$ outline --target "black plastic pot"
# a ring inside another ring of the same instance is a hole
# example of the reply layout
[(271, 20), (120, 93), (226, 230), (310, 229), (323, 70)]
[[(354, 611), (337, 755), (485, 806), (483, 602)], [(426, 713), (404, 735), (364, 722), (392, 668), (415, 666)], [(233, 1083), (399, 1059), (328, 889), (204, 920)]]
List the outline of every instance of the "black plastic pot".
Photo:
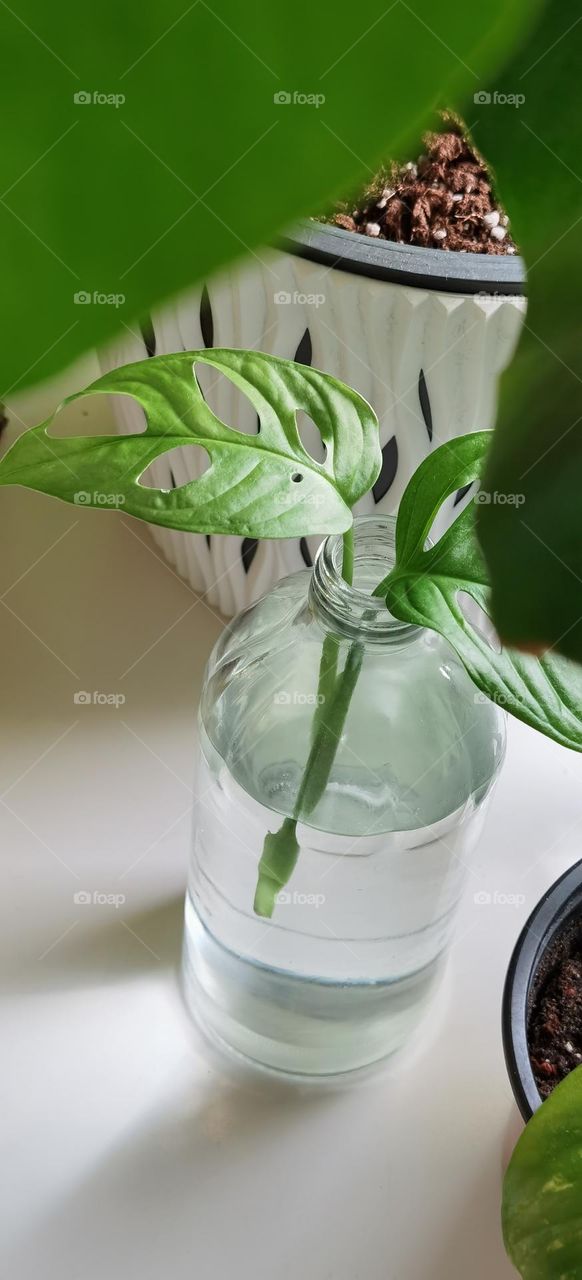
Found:
[(338, 270), (416, 287), (460, 294), (482, 293), (508, 295), (521, 295), (525, 293), (525, 266), (522, 258), (517, 255), (495, 255), (455, 252), (400, 244), (373, 238), (312, 220), (303, 220), (278, 242), (278, 247), (290, 253)]
[(556, 960), (582, 939), (582, 860), (571, 868), (549, 889), (533, 911), (519, 937), (510, 962), (503, 995), (502, 1016), (503, 1043), (507, 1068), (515, 1099), (526, 1123), (542, 1103), (531, 1067), (528, 1046), (528, 1023), (532, 1007), (539, 989)]

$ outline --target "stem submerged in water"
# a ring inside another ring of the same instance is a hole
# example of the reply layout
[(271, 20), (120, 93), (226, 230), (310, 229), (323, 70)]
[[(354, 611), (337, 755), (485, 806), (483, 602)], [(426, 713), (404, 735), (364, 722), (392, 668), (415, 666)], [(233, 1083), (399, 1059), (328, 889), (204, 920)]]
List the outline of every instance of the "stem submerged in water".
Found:
[(296, 820), (287, 817), (277, 833), (268, 833), (265, 838), (262, 855), (260, 860), (258, 878), (254, 901), (254, 912), (260, 916), (271, 918), (277, 894), (290, 879), (298, 857), (299, 847), (296, 835)]
[[(318, 803), (326, 789), (352, 697), (363, 662), (363, 645), (354, 641), (350, 646), (343, 671), (338, 675), (339, 640), (329, 632), (324, 639), (319, 672), (317, 705), (313, 721), (311, 746), (295, 802), (293, 817), (285, 818), (279, 830), (266, 836), (260, 861), (257, 887), (254, 902), (254, 913), (267, 918), (272, 917), (277, 895), (290, 879), (296, 864), (299, 851), (296, 830), (298, 820), (309, 816)], [(343, 537), (342, 575), (350, 586), (353, 580), (353, 527)]]
[(318, 680), (318, 687), (316, 708), (313, 716), (311, 740), (315, 740), (316, 734), (325, 712), (325, 708), (330, 702), (335, 686), (339, 653), (339, 639), (332, 633), (327, 633), (323, 641)]
[(266, 836), (260, 861), (257, 887), (254, 902), (255, 914), (270, 918), (273, 912), (277, 895), (289, 880), (295, 867), (299, 851), (296, 830), (298, 821), (309, 816), (318, 803), (326, 789), (352, 697), (363, 662), (363, 645), (354, 641), (350, 646), (343, 671), (336, 679), (335, 689), (328, 702), (317, 709), (321, 712), (297, 795), (293, 818), (286, 818), (279, 830)]

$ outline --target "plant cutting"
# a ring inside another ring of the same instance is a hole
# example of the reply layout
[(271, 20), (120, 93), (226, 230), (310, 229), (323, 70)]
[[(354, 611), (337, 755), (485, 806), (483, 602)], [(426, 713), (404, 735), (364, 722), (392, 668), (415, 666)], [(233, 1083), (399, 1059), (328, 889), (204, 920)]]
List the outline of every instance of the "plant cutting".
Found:
[[(489, 427), (494, 419), (497, 379), (513, 353), (525, 312), (525, 267), (509, 240), (503, 210), (497, 207), (485, 163), (473, 153), (457, 121), (447, 121), (442, 132), (424, 139), (426, 154), (415, 164), (385, 169), (365, 191), (348, 202), (328, 221), (307, 218), (286, 232), (275, 247), (157, 308), (148, 322), (102, 352), (102, 369), (195, 347), (255, 347), (323, 370), (348, 383), (373, 405), (380, 423), (382, 466), (374, 486), (358, 501), (357, 514), (394, 514), (413, 471), (436, 446), (456, 436)], [(284, 540), (225, 539), (158, 528), (155, 540), (181, 575), (228, 618), (263, 594), (279, 577), (312, 564), (319, 540), (313, 536)], [(213, 411), (252, 434), (257, 430), (253, 406), (240, 406), (235, 388), (207, 374), (201, 385)], [(183, 448), (153, 461), (153, 480), (159, 488), (171, 488), (199, 475), (197, 452)], [(114, 405), (120, 431), (140, 429), (140, 407), (127, 399)], [(456, 515), (453, 495), (440, 514), (442, 527)]]
[[(121, 32), (110, 0), (90, 17), (91, 67), (96, 78), (133, 77), (121, 110), (93, 109), (100, 91), (69, 93), (71, 71), (86, 66), (87, 34), (78, 32), (66, 4), (56, 15), (31, 0), (25, 26), (4, 13), (6, 59), (23, 73), (2, 88), (14, 126), (5, 142), (6, 197), (2, 212), (3, 282), (12, 306), (1, 324), (4, 375), (11, 386), (40, 378), (124, 327), (118, 309), (126, 306), (130, 324), (164, 297), (205, 278), (246, 249), (272, 242), (280, 230), (375, 172), (382, 155), (402, 156), (422, 126), (434, 123), (435, 106), (450, 107), (471, 121), (476, 144), (495, 169), (497, 188), (529, 270), (529, 324), (501, 392), (500, 427), (487, 463), (489, 492), (524, 492), (528, 503), (528, 524), (494, 503), (480, 511), (481, 536), (492, 578), (492, 610), (499, 635), (515, 646), (549, 648), (582, 659), (581, 554), (577, 530), (577, 499), (580, 489), (580, 345), (579, 334), (581, 184), (576, 169), (580, 147), (580, 116), (576, 108), (581, 31), (576, 5), (512, 0), (459, 14), (451, 0), (386, 7), (371, 0), (362, 32), (346, 47), (345, 34), (353, 15), (347, 4), (329, 14), (300, 4), (292, 33), (286, 20), (263, 0), (249, 12), (226, 0), (219, 23), (208, 5), (169, 14), (168, 39), (149, 42), (158, 15), (151, 3)], [(199, 128), (214, 94), (218, 64), (238, 106), (233, 113), (230, 99), (216, 102), (211, 131)], [(299, 105), (290, 85), (323, 86), (321, 110)], [(165, 86), (161, 106), (150, 94), (149, 54), (155, 48), (159, 82)], [(33, 309), (20, 281), (31, 273), (48, 309)], [(74, 171), (84, 212), (61, 196)], [(188, 75), (192, 47), (206, 50), (195, 85)], [(76, 287), (82, 301), (114, 296), (119, 305), (75, 307)], [(386, 75), (387, 50), (392, 65), (406, 67), (406, 76)], [(253, 60), (255, 77), (240, 60), (241, 46)], [(42, 50), (59, 48), (58, 60), (47, 64)], [(342, 90), (349, 55), (351, 93)], [(50, 73), (69, 77), (56, 91)], [(116, 32), (114, 68), (111, 62), (111, 30)]]
[[(313, 571), (292, 575), (226, 629), (210, 657), (200, 708), (200, 753), (194, 861), (187, 907), (185, 972), (190, 1001), (216, 1035), (249, 1056), (286, 1071), (317, 1074), (351, 1070), (377, 1059), (401, 1044), (420, 1015), (447, 944), (462, 877), (505, 751), (502, 707), (564, 745), (582, 750), (582, 671), (557, 655), (532, 656), (498, 648), (463, 603), (485, 612), (488, 601), (487, 573), (475, 533), (474, 501), (433, 546), (429, 538), (441, 505), (455, 492), (478, 479), (489, 446), (489, 432), (476, 433), (440, 447), (417, 470), (405, 492), (396, 524), (388, 518), (354, 519), (353, 506), (375, 482), (381, 465), (377, 418), (367, 401), (329, 375), (257, 352), (217, 349), (160, 357), (110, 372), (78, 395), (119, 393), (133, 397), (146, 413), (146, 427), (138, 436), (64, 439), (51, 434), (52, 420), (22, 434), (0, 463), (0, 485), (21, 484), (69, 501), (103, 508), (103, 494), (113, 494), (127, 513), (174, 528), (252, 537), (327, 536)], [(259, 426), (253, 437), (219, 420), (205, 401), (196, 376), (202, 367), (228, 378), (251, 401)], [(209, 463), (198, 479), (168, 492), (149, 487), (144, 474), (152, 460), (179, 444), (204, 450)], [(308, 414), (326, 451), (320, 462), (303, 446), (296, 413)]]

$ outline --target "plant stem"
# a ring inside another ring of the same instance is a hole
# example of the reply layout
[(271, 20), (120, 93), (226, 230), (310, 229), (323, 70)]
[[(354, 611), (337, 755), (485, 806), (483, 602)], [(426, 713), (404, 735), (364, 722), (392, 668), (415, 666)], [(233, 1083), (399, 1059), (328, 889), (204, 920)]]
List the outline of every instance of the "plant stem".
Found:
[(337, 668), (339, 653), (339, 639), (332, 633), (327, 633), (324, 639), (319, 669), (317, 699), (312, 724), (311, 742), (313, 742), (324, 714), (324, 709), (333, 695), (337, 674)]
[[(322, 709), (332, 697), (337, 674), (337, 666), (340, 647), (338, 637), (330, 631), (324, 638), (318, 680), (317, 703), (312, 726), (312, 740), (313, 742), (322, 716)], [(349, 586), (353, 584), (354, 541), (353, 525), (343, 534), (342, 551), (342, 576)]]
[(322, 719), (310, 751), (297, 796), (294, 813), (296, 817), (309, 816), (321, 798), (327, 785), (345, 722), (350, 703), (362, 665), (364, 649), (362, 643), (354, 642), (350, 646), (344, 668), (337, 680), (336, 686), (325, 715)]
[(327, 704), (322, 704), (322, 713), (314, 736), (297, 795), (292, 818), (285, 818), (279, 831), (267, 834), (260, 861), (257, 887), (254, 902), (254, 909), (257, 914), (271, 918), (277, 894), (289, 880), (295, 867), (299, 851), (296, 830), (298, 820), (308, 817), (320, 800), (327, 786), (351, 700), (363, 662), (364, 646), (356, 641), (351, 644), (343, 671), (337, 678), (335, 689)]
[(345, 581), (351, 586), (353, 582), (354, 550), (353, 523), (348, 530), (343, 535), (342, 575)]
[[(322, 797), (328, 782), (352, 696), (363, 662), (363, 646), (356, 641), (350, 646), (343, 671), (338, 676), (339, 639), (329, 632), (324, 639), (319, 670), (317, 704), (313, 717), (311, 746), (295, 802), (293, 817), (285, 818), (279, 830), (266, 836), (259, 865), (258, 879), (254, 902), (254, 913), (268, 918), (272, 916), (277, 894), (289, 880), (295, 867), (299, 851), (296, 831), (298, 819), (309, 815)], [(343, 536), (342, 576), (350, 586), (353, 579), (353, 526)]]

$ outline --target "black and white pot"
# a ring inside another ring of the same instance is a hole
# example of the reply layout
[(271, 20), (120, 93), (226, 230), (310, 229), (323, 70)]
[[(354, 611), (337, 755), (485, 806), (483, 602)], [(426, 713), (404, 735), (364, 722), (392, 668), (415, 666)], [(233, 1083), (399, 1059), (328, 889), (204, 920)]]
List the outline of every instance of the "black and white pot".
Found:
[[(458, 434), (493, 427), (497, 380), (513, 353), (525, 311), (523, 262), (516, 256), (493, 256), (410, 247), (372, 239), (328, 225), (311, 221), (303, 223), (274, 250), (261, 251), (201, 287), (181, 296), (157, 311), (143, 340), (129, 335), (102, 355), (106, 369), (150, 355), (213, 346), (253, 348), (316, 366), (350, 384), (372, 404), (380, 421), (383, 467), (373, 491), (358, 505), (358, 511), (394, 513), (411, 474), (431, 449)], [(280, 542), (187, 534), (156, 528), (153, 535), (177, 570), (221, 612), (230, 616), (262, 594), (279, 576), (311, 563), (319, 538)], [(214, 379), (201, 386), (213, 410), (228, 423), (253, 433), (257, 417), (226, 379)], [(196, 477), (196, 450), (181, 448), (159, 458), (151, 467), (151, 482), (164, 488), (181, 485)], [(141, 410), (124, 397), (117, 416), (121, 432), (138, 429)], [(307, 447), (310, 424), (300, 426)]]
[(514, 1096), (524, 1120), (528, 1121), (542, 1103), (531, 1065), (528, 1044), (528, 1027), (532, 1009), (541, 986), (557, 963), (582, 943), (582, 860), (571, 868), (547, 891), (530, 916), (518, 940), (510, 962), (503, 996), (502, 1027), (506, 1064)]

